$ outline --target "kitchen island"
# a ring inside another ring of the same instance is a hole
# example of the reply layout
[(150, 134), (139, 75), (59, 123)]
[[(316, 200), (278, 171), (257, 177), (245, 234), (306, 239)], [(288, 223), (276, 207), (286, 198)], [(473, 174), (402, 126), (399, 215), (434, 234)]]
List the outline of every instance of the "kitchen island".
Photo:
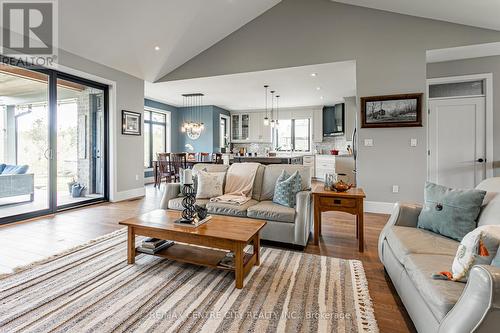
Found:
[(303, 165), (303, 156), (294, 156), (290, 157), (282, 156), (273, 156), (275, 157), (267, 156), (235, 156), (229, 163), (237, 163), (252, 162), (259, 163), (264, 165), (275, 164), (298, 164)]

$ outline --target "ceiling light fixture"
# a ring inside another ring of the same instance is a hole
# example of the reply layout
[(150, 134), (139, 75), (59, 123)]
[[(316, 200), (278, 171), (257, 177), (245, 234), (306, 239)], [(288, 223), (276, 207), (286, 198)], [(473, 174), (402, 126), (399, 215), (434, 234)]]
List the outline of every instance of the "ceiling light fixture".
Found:
[(320, 99), (323, 99), (325, 97), (321, 96), (320, 95)]
[(275, 125), (274, 114), (274, 95), (275, 91), (273, 89), (271, 92), (272, 97), (271, 98), (271, 118), (270, 122), (271, 126), (272, 127), (274, 128), (276, 124)]
[(317, 73), (311, 73), (312, 78), (313, 77), (316, 77), (317, 75)]
[(275, 123), (277, 127), (279, 124), (279, 101), (280, 95), (276, 95), (276, 121)]
[(154, 47), (155, 51), (159, 51), (160, 49), (160, 47), (158, 46), (156, 46)]
[(199, 138), (204, 129), (204, 123), (200, 120), (202, 120), (202, 109), (203, 101), (202, 99), (204, 95), (201, 93), (194, 93), (192, 94), (182, 94), (183, 98), (184, 106), (186, 109), (183, 113), (185, 119), (185, 115), (187, 111), (191, 111), (189, 117), (192, 118), (188, 121), (184, 121), (182, 126), (181, 131), (187, 135), (190, 139), (195, 140)]
[(268, 93), (268, 85), (264, 85), (265, 91), (265, 113), (264, 124), (265, 126), (269, 126), (268, 109), (267, 103)]
[(316, 87), (316, 90), (319, 90), (317, 91), (321, 90), (321, 87)]

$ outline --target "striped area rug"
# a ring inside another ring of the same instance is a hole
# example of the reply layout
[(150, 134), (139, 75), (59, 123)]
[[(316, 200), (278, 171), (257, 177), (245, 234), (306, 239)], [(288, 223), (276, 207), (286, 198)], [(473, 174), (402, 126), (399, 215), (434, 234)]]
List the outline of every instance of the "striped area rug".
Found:
[(143, 254), (137, 256), (135, 265), (126, 265), (126, 231), (121, 230), (80, 247), (20, 270), (14, 274), (0, 278), (0, 332), (247, 332), (378, 332), (366, 280), (361, 262), (306, 254), (298, 252), (266, 248), (262, 248), (261, 265), (247, 276), (243, 290), (235, 289), (233, 273), (184, 264)]

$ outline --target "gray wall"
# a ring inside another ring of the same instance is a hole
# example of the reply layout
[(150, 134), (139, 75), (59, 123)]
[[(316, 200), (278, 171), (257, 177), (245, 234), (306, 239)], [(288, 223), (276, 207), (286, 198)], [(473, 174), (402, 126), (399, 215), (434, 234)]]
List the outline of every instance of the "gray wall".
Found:
[[(121, 134), (121, 110), (128, 110), (143, 113), (144, 103), (144, 81), (133, 76), (96, 63), (63, 50), (59, 50), (58, 64), (116, 82), (116, 101), (115, 116), (117, 120), (113, 125), (116, 132), (116, 169), (117, 177), (116, 190), (119, 192), (143, 188), (143, 156), (144, 144), (142, 136), (126, 136)], [(138, 180), (135, 179), (137, 174)]]
[(495, 175), (500, 177), (500, 56), (493, 56), (491, 57), (486, 57), (462, 60), (434, 63), (427, 64), (427, 77), (430, 78), (476, 74), (493, 73), (493, 103), (494, 113), (493, 118), (494, 126), (494, 159)]
[[(357, 97), (400, 93), (425, 92), (426, 78), (426, 67), (425, 50), (500, 41), (500, 32), (347, 5), (324, 0), (284, 0), (279, 4), (161, 79), (165, 81), (263, 70), (348, 60), (357, 60)], [(423, 187), (426, 177), (426, 128), (364, 129), (359, 130), (359, 139), (373, 138), (374, 147), (359, 147), (358, 172), (358, 181), (366, 190), (368, 200), (387, 202), (402, 200), (422, 200)], [(411, 138), (416, 138), (420, 144), (412, 149), (409, 144)], [(400, 193), (392, 194), (392, 184), (400, 185)], [(424, 112), (424, 127), (426, 121)]]

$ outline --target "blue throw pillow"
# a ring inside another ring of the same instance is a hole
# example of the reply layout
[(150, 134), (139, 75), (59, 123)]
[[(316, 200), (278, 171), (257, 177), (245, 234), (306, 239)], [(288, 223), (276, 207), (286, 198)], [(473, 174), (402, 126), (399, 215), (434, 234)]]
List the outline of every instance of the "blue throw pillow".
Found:
[(465, 235), (477, 227), (477, 221), (486, 192), (481, 190), (463, 190), (447, 188), (447, 187), (427, 182), (425, 186), (424, 206), (418, 218), (418, 228), (426, 229), (431, 231), (456, 240), (461, 241)]
[(26, 173), (28, 169), (28, 165), (6, 165), (1, 174), (8, 175), (24, 174)]
[(273, 202), (278, 204), (292, 208), (296, 206), (296, 195), (301, 189), (301, 177), (298, 171), (297, 171), (290, 176), (284, 169), (276, 181), (273, 199)]

